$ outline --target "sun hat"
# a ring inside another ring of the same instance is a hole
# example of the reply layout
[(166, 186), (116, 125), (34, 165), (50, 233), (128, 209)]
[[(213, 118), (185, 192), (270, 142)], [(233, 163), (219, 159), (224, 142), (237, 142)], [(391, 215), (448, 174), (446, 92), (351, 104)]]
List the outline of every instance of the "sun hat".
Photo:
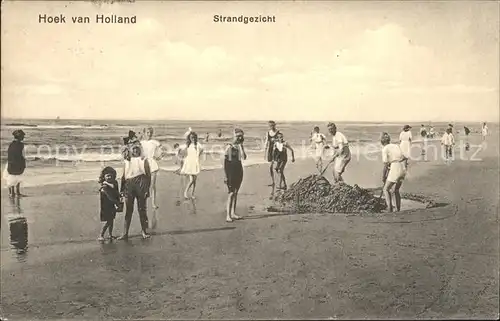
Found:
[(403, 130), (407, 130), (413, 128), (409, 125), (404, 125)]

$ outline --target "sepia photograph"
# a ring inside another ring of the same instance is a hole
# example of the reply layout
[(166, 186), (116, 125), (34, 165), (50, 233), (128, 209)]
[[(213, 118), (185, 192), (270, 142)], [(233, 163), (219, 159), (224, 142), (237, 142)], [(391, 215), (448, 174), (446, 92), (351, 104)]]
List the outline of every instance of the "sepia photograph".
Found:
[(6, 1), (1, 1), (1, 137), (0, 320), (382, 320), (499, 319), (500, 227), (499, 223), (500, 1), (145, 1), (123, 0), (67, 1)]

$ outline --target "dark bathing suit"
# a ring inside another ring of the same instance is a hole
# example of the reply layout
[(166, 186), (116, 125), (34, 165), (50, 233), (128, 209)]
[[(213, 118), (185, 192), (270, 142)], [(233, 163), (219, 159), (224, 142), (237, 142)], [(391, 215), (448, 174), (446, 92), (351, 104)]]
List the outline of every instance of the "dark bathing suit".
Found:
[(273, 156), (274, 150), (274, 145), (276, 137), (279, 132), (277, 129), (274, 136), (272, 136), (269, 134), (269, 130), (267, 133), (267, 140), (268, 144), (267, 149), (267, 160), (268, 162), (272, 162), (274, 159), (274, 154)]
[(17, 140), (13, 140), (10, 144), (8, 148), (8, 161), (7, 170), (10, 175), (22, 175), (26, 167), (26, 161), (23, 154), (24, 147), (24, 143)]
[(227, 185), (229, 193), (237, 191), (241, 186), (243, 178), (243, 168), (241, 160), (240, 149), (236, 146), (231, 144), (225, 156), (224, 165), (224, 169), (227, 180)]
[(115, 205), (120, 203), (120, 195), (118, 187), (118, 182), (114, 180), (113, 184), (113, 188), (107, 185), (103, 185), (100, 192), (100, 202), (101, 206), (100, 213), (100, 218), (101, 222), (106, 222), (115, 219), (117, 211)]
[(276, 146), (274, 146), (273, 151), (273, 158), (276, 163), (276, 171), (281, 171), (285, 168), (287, 161), (288, 157), (287, 154), (287, 150), (286, 145), (285, 147), (286, 142), (283, 142), (283, 144), (282, 151), (279, 151)]

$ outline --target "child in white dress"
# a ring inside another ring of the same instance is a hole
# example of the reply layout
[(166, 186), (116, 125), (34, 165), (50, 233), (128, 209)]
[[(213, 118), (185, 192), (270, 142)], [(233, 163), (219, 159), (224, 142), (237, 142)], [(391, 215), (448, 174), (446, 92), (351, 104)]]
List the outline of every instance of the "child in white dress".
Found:
[(159, 167), (158, 162), (162, 157), (161, 144), (158, 140), (153, 139), (154, 131), (152, 127), (148, 127), (145, 132), (144, 138), (141, 142), (143, 152), (149, 163), (151, 171), (151, 187), (152, 205), (155, 210), (159, 208), (156, 202), (156, 181), (157, 175), (159, 171)]
[(203, 147), (198, 141), (198, 135), (194, 132), (190, 132), (187, 138), (187, 142), (182, 148), (185, 154), (185, 156), (182, 167), (180, 173), (183, 175), (189, 176), (189, 181), (184, 192), (184, 198), (187, 199), (189, 198), (188, 193), (192, 187), (191, 195), (191, 199), (195, 199), (195, 192), (197, 176), (201, 170), (200, 161), (200, 157), (203, 151)]

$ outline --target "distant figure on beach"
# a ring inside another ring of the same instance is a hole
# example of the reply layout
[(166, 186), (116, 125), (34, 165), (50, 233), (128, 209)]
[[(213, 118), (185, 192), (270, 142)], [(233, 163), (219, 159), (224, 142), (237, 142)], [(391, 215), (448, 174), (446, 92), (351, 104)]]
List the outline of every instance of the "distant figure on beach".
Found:
[(335, 123), (330, 122), (327, 126), (330, 134), (332, 135), (332, 144), (331, 146), (334, 150), (333, 159), (329, 162), (334, 164), (333, 175), (335, 183), (343, 182), (342, 176), (344, 172), (346, 167), (351, 159), (351, 154), (347, 138), (342, 133), (337, 131), (337, 128)]
[(411, 153), (412, 137), (411, 129), (412, 127), (408, 125), (403, 126), (403, 130), (400, 134), (399, 139), (400, 143), (399, 145), (406, 159), (406, 165), (408, 165), (408, 161), (411, 157)]
[(391, 191), (394, 186), (394, 193), (397, 212), (401, 210), (401, 200), (400, 189), (406, 175), (406, 158), (399, 145), (391, 143), (391, 139), (389, 133), (382, 133), (381, 144), (383, 145), (382, 154), (382, 160), (384, 164), (383, 177), (383, 182), (384, 184), (383, 191), (385, 199), (389, 212), (393, 212), (393, 207)]
[(486, 139), (487, 134), (488, 136), (488, 127), (485, 121), (482, 126), (482, 140), (485, 141)]
[(444, 146), (445, 150), (445, 159), (447, 163), (452, 159), (453, 155), (453, 147), (455, 144), (455, 140), (452, 132), (452, 128), (448, 127), (443, 135), (441, 139), (441, 144)]
[(153, 127), (148, 127), (145, 132), (144, 138), (141, 142), (142, 148), (144, 155), (147, 159), (150, 166), (151, 172), (151, 193), (152, 205), (155, 210), (159, 208), (156, 202), (156, 183), (157, 175), (160, 169), (157, 161), (161, 160), (162, 156), (161, 143), (157, 140), (153, 139), (154, 131)]
[(278, 186), (278, 189), (286, 190), (287, 188), (286, 179), (284, 174), (284, 170), (286, 166), (288, 159), (288, 155), (287, 150), (290, 150), (291, 154), (291, 158), (292, 162), (295, 162), (295, 155), (293, 149), (288, 142), (284, 141), (284, 137), (282, 132), (277, 133), (275, 143), (274, 142), (273, 158), (276, 164), (275, 169), (280, 178), (280, 182)]
[(326, 141), (326, 137), (324, 134), (320, 133), (320, 128), (317, 126), (315, 126), (311, 137), (311, 141), (315, 150), (315, 155), (314, 159), (315, 159), (316, 166), (320, 174), (323, 170), (323, 164), (324, 150)]
[(222, 136), (222, 131), (220, 128), (217, 136), (220, 138), (222, 138), (223, 134)]
[(224, 160), (225, 183), (228, 188), (228, 197), (226, 209), (226, 222), (231, 222), (235, 219), (241, 219), (236, 213), (235, 214), (238, 194), (243, 178), (243, 168), (242, 161), (247, 158), (243, 144), (244, 140), (244, 132), (240, 129), (235, 129), (233, 142), (228, 145), (225, 151)]
[(189, 199), (188, 193), (191, 188), (191, 199), (195, 199), (195, 192), (197, 177), (201, 170), (200, 157), (203, 151), (203, 147), (198, 141), (198, 135), (194, 132), (190, 132), (190, 134), (188, 135), (186, 144), (181, 148), (185, 155), (180, 173), (183, 175), (189, 176), (189, 181), (184, 192), (184, 198)]
[(116, 214), (118, 210), (122, 211), (123, 207), (116, 178), (117, 174), (115, 169), (111, 167), (105, 167), (101, 172), (98, 183), (101, 184), (100, 191), (100, 221), (105, 223), (102, 228), (97, 241), (104, 241), (104, 235), (108, 229), (109, 234), (109, 239), (112, 240), (116, 238), (113, 235), (113, 227)]
[(428, 137), (430, 138), (434, 138), (435, 134), (435, 131), (433, 126), (430, 126)]
[(424, 124), (422, 124), (420, 130), (420, 134), (422, 138), (426, 138), (427, 136), (427, 130)]
[(13, 137), (14, 137), (13, 141), (9, 144), (7, 152), (7, 165), (4, 170), (3, 177), (5, 179), (8, 189), (10, 197), (19, 196), (24, 196), (21, 192), (20, 186), (22, 181), (22, 177), (26, 168), (26, 160), (24, 156), (24, 145), (23, 141), (25, 137), (24, 131), (19, 129), (12, 132)]
[(142, 149), (140, 144), (134, 144), (129, 147), (129, 158), (124, 160), (124, 167), (121, 188), (121, 193), (126, 197), (126, 207), (124, 233), (119, 239), (127, 239), (134, 209), (135, 201), (137, 198), (137, 204), (142, 231), (142, 236), (144, 239), (151, 238), (147, 231), (148, 227), (147, 204), (147, 199), (149, 196), (151, 181), (151, 171), (148, 160), (142, 156)]
[(421, 153), (421, 155), (425, 155), (426, 154), (427, 136), (427, 129), (426, 129), (424, 124), (422, 124), (420, 130), (420, 135), (422, 139), (423, 143)]
[(277, 135), (280, 131), (276, 129), (276, 124), (274, 121), (270, 120), (268, 123), (269, 129), (266, 134), (265, 141), (265, 156), (267, 161), (270, 162), (270, 168), (271, 184), (267, 185), (273, 187), (275, 186), (274, 169), (274, 160), (273, 155), (274, 145)]
[(465, 150), (468, 151), (470, 150), (469, 139), (470, 129), (468, 127), (464, 126), (465, 140)]
[(209, 141), (210, 133), (209, 135), (208, 131), (206, 134), (205, 141), (207, 144)]

